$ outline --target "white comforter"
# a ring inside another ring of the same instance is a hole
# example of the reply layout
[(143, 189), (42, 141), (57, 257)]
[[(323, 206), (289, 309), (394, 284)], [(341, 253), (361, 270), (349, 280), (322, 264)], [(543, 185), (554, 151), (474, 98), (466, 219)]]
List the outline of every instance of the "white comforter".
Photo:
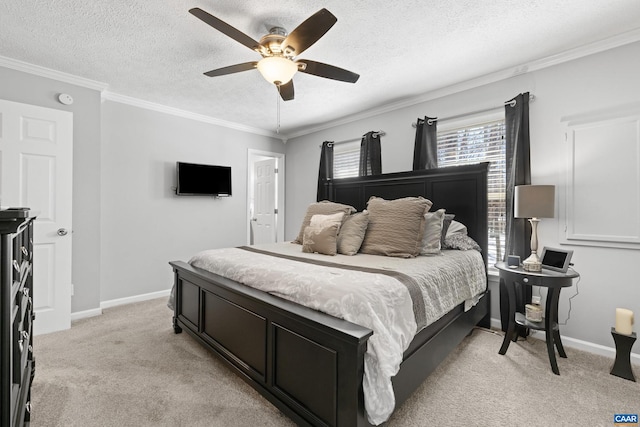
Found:
[[(326, 313), (372, 329), (374, 333), (368, 342), (363, 383), (366, 411), (370, 422), (377, 425), (388, 419), (395, 406), (391, 378), (398, 372), (404, 352), (419, 329), (433, 322), (460, 303), (471, 299), (486, 289), (486, 277), (482, 258), (477, 251), (443, 251), (443, 255), (406, 259), (359, 254), (355, 256), (338, 255), (334, 257), (302, 253), (299, 245), (281, 243), (254, 247), (284, 255), (339, 264), (398, 271), (410, 276), (417, 281), (422, 292), (422, 301), (413, 301), (407, 286), (392, 276), (335, 267), (316, 265), (235, 248), (207, 250), (197, 254), (189, 261), (193, 266), (210, 271), (230, 279)], [(416, 307), (423, 305), (424, 313), (415, 316)]]

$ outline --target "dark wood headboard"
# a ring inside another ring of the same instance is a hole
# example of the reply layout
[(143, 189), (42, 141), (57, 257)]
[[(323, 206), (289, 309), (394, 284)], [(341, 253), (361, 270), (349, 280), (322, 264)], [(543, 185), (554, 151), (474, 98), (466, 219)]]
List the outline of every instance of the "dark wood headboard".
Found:
[(431, 211), (443, 208), (449, 213), (455, 214), (455, 219), (467, 226), (468, 234), (481, 246), (486, 265), (488, 246), (487, 194), (487, 176), (489, 163), (482, 163), (473, 165), (456, 166), (425, 170), (384, 174), (373, 176), (338, 179), (333, 180), (329, 185), (329, 192), (331, 201), (352, 205), (359, 211), (365, 209), (370, 196), (378, 196), (389, 200), (411, 196), (422, 196), (434, 202)]

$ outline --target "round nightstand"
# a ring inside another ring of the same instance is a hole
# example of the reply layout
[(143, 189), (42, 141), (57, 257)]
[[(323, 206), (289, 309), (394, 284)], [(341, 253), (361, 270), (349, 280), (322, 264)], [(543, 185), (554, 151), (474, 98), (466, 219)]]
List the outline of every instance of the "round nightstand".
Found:
[[(556, 347), (560, 357), (566, 358), (559, 331), (558, 318), (558, 303), (561, 289), (572, 286), (574, 279), (579, 277), (578, 273), (571, 269), (565, 273), (544, 269), (539, 272), (525, 271), (522, 267), (510, 268), (503, 261), (494, 265), (498, 269), (501, 284), (507, 290), (509, 311), (508, 318), (508, 325), (499, 354), (505, 355), (511, 340), (516, 341), (516, 324), (532, 329), (545, 331), (547, 348), (552, 370), (555, 374), (559, 375), (555, 352)], [(516, 312), (516, 305), (514, 288), (516, 283), (524, 285), (546, 287), (548, 291), (545, 307), (545, 316), (541, 322), (533, 322), (526, 319), (524, 313)]]

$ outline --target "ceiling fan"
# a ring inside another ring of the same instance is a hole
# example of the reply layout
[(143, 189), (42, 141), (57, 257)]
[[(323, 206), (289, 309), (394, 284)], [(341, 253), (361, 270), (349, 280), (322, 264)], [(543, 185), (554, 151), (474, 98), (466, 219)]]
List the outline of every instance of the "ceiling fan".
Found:
[(263, 58), (259, 61), (247, 62), (208, 71), (203, 74), (212, 77), (258, 69), (265, 79), (276, 86), (281, 97), (284, 101), (292, 100), (294, 96), (293, 75), (299, 71), (304, 73), (335, 80), (354, 83), (358, 80), (359, 75), (350, 71), (324, 63), (295, 58), (316, 42), (337, 22), (337, 18), (330, 12), (324, 8), (310, 17), (288, 34), (282, 27), (273, 27), (268, 34), (262, 37), (259, 42), (205, 11), (199, 8), (189, 9), (190, 13), (217, 30), (260, 54)]

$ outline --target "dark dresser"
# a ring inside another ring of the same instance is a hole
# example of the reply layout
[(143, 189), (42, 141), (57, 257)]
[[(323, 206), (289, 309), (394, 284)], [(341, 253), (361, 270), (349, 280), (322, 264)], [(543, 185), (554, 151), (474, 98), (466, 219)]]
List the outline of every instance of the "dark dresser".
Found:
[(27, 208), (0, 209), (0, 386), (0, 426), (18, 426), (29, 425), (31, 408), (31, 387), (35, 370), (32, 336), (34, 315), (33, 310), (33, 229), (35, 215)]

